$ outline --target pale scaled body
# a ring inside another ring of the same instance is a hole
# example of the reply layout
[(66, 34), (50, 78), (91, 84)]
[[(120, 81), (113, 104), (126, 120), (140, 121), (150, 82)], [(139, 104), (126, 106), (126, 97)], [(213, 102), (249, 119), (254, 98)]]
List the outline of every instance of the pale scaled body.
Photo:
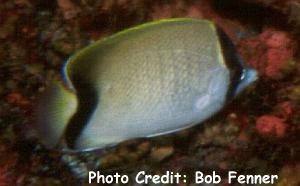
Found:
[[(219, 110), (224, 104), (229, 82), (229, 72), (223, 62), (223, 58), (219, 54), (220, 47), (215, 29), (211, 26), (203, 27), (203, 24), (211, 24), (207, 22), (201, 22), (197, 24), (192, 24), (184, 23), (169, 23), (163, 30), (158, 26), (145, 31), (138, 32), (126, 39), (106, 45), (102, 52), (100, 48), (94, 60), (93, 68), (86, 74), (92, 74), (91, 79), (94, 83), (99, 97), (99, 104), (91, 116), (88, 124), (81, 134), (77, 144), (77, 148), (92, 148), (115, 144), (124, 140), (139, 137), (148, 137), (171, 132), (185, 128), (201, 122)], [(207, 34), (203, 38), (203, 32)], [(111, 47), (108, 51), (107, 47)]]
[(39, 104), (37, 111), (38, 117), (37, 128), (42, 140), (47, 147), (54, 148), (57, 144), (60, 149), (66, 150), (85, 151), (104, 148), (115, 145), (123, 141), (130, 139), (156, 136), (173, 132), (198, 124), (211, 117), (219, 111), (231, 100), (256, 79), (256, 71), (245, 66), (236, 53), (232, 44), (226, 35), (210, 21), (184, 18), (180, 19), (170, 19), (148, 23), (128, 29), (96, 42), (74, 54), (67, 62), (64, 68), (65, 87), (58, 83), (54, 83), (46, 91)]

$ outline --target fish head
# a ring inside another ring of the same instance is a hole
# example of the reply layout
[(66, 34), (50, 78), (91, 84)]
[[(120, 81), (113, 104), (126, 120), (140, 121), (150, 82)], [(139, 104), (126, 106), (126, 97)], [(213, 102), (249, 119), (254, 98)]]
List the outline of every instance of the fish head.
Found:
[(230, 86), (227, 97), (227, 101), (231, 101), (231, 100), (239, 95), (244, 90), (254, 82), (258, 79), (258, 74), (256, 70), (252, 68), (249, 67), (238, 53), (232, 41), (229, 37), (221, 28), (217, 27), (217, 32), (219, 37), (220, 47), (221, 48), (220, 52), (222, 53), (223, 59), (230, 73), (230, 77), (231, 81)]

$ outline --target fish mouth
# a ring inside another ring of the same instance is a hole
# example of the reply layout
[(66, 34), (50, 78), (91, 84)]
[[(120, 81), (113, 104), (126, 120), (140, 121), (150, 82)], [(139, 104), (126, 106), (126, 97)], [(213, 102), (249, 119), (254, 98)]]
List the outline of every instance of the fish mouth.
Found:
[(238, 96), (244, 89), (253, 83), (258, 79), (258, 72), (254, 69), (249, 67), (245, 67), (247, 68), (244, 68), (241, 75), (240, 80), (237, 86), (235, 91), (234, 96)]
[(241, 76), (241, 81), (248, 81), (246, 82), (250, 84), (252, 83), (258, 79), (258, 73), (255, 69), (251, 68), (247, 68), (245, 69), (244, 69), (242, 77)]

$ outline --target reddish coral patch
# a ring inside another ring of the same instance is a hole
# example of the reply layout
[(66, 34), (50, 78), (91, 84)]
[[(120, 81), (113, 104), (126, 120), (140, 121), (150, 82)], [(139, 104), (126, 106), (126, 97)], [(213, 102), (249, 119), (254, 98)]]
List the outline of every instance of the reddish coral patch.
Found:
[(271, 29), (270, 34), (271, 35), (267, 38), (266, 43), (270, 48), (289, 48), (291, 46), (292, 40), (290, 36), (285, 32), (279, 31), (272, 31)]
[(281, 119), (275, 116), (269, 115), (265, 115), (258, 117), (256, 121), (256, 128), (259, 134), (263, 135), (264, 136), (271, 136), (280, 137), (278, 138), (285, 136), (285, 134), (287, 129), (287, 125), (288, 124), (284, 123), (283, 119)]
[(0, 154), (6, 154), (6, 156), (4, 155), (0, 157), (0, 186), (8, 186), (15, 185), (14, 183), (13, 185), (15, 178), (15, 173), (16, 169), (15, 168), (17, 165), (18, 159), (18, 155), (15, 153), (10, 150), (12, 149), (8, 149), (8, 147), (0, 142)]
[(277, 115), (285, 119), (289, 118), (293, 113), (294, 109), (292, 103), (288, 101), (286, 101), (281, 103), (280, 103), (276, 106), (275, 111), (276, 111), (276, 115)]
[(247, 60), (248, 64), (259, 70), (261, 74), (268, 78), (273, 79), (277, 79), (281, 78), (283, 74), (282, 70), (286, 67), (293, 58), (294, 53), (295, 49), (295, 45), (291, 37), (287, 33), (282, 31), (278, 31), (268, 28), (266, 28), (263, 33), (255, 37), (244, 39), (240, 42), (239, 50), (246, 60)]
[(6, 98), (7, 102), (14, 105), (19, 106), (27, 106), (29, 105), (29, 101), (22, 95), (21, 94), (16, 92), (11, 92), (13, 93), (8, 94)]
[(293, 54), (291, 50), (286, 48), (271, 48), (267, 51), (266, 55), (267, 57), (267, 65), (265, 69), (265, 75), (271, 78), (276, 79), (280, 77), (282, 68), (291, 60)]

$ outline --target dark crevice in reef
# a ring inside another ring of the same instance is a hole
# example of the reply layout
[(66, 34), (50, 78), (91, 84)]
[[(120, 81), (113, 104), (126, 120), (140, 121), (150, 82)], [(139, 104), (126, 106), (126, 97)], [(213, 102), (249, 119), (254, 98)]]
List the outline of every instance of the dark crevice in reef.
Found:
[(217, 0), (212, 0), (212, 6), (216, 12), (225, 17), (232, 19), (238, 20), (245, 25), (249, 25), (255, 28), (259, 31), (265, 26), (270, 26), (286, 30), (291, 30), (292, 24), (287, 21), (289, 16), (285, 14), (276, 10), (271, 7), (266, 7), (260, 4), (253, 2), (249, 2), (241, 0), (227, 0), (223, 1)]

